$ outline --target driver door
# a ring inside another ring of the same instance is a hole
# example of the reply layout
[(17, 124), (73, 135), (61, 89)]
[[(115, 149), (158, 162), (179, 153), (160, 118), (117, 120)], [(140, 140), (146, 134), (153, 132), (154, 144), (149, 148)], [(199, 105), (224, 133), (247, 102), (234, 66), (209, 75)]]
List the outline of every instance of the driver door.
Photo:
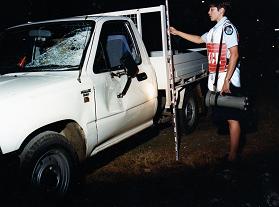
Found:
[(96, 111), (98, 135), (98, 144), (109, 139), (116, 138), (120, 138), (128, 135), (126, 133), (147, 121), (149, 115), (142, 113), (140, 109), (144, 103), (148, 102), (148, 96), (145, 96), (145, 80), (137, 80), (137, 78), (132, 78), (131, 82), (125, 95), (121, 98), (121, 94), (125, 87), (128, 77), (125, 70), (121, 64), (120, 58), (127, 52), (131, 54), (137, 65), (140, 65), (141, 61), (139, 50), (131, 31), (128, 21), (108, 21), (103, 24), (102, 29), (94, 62), (94, 81), (96, 97)]

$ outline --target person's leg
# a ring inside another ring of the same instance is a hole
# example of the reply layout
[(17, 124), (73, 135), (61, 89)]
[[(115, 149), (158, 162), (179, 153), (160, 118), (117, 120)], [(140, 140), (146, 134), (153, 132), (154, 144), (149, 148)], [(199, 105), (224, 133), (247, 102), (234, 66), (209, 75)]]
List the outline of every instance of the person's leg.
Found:
[(230, 136), (230, 148), (228, 158), (229, 161), (234, 161), (236, 160), (239, 148), (241, 132), (241, 129), (239, 121), (235, 120), (228, 120)]

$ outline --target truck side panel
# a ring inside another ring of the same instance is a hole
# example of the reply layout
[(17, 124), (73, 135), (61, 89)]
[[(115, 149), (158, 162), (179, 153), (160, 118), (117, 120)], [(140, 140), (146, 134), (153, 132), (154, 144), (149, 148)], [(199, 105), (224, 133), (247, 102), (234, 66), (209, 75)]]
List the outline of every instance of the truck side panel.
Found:
[(173, 56), (175, 71), (175, 78), (183, 79), (187, 79), (197, 75), (205, 73), (207, 70), (207, 57), (197, 52), (192, 52), (188, 53), (178, 54)]

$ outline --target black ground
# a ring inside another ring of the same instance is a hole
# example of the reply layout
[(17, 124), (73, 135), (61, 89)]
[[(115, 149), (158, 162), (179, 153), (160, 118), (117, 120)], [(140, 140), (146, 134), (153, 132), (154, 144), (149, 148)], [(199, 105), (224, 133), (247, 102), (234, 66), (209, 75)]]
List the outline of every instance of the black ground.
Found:
[(255, 103), (252, 116), (253, 122), (248, 126), (241, 161), (235, 166), (229, 166), (224, 164), (221, 159), (226, 154), (228, 147), (228, 134), (219, 134), (207, 115), (201, 117), (196, 130), (191, 134), (181, 136), (181, 144), (179, 150), (179, 162), (175, 158), (173, 128), (171, 124), (160, 125), (160, 130), (149, 129), (101, 153), (86, 163), (84, 167), (84, 179), (64, 201), (55, 203), (39, 202), (27, 197), (24, 191), (17, 188), (11, 176), (2, 177), (1, 206), (112, 206), (116, 207), (125, 206), (194, 206), (198, 207), (202, 206), (255, 207), (264, 207), (279, 206), (279, 169), (278, 164), (279, 156), (279, 108), (277, 104), (277, 98), (263, 88), (253, 92)]

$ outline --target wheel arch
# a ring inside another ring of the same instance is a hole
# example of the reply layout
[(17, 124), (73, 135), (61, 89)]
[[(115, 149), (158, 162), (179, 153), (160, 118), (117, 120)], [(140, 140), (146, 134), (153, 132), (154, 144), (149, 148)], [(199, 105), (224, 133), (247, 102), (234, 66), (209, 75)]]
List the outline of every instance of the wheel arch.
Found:
[(204, 94), (202, 86), (203, 85), (199, 82), (196, 82), (189, 84), (178, 91), (178, 98), (177, 103), (178, 109), (182, 109), (187, 103), (187, 99), (191, 96), (193, 96), (196, 100), (198, 104), (198, 111), (199, 113), (203, 113), (205, 109), (204, 98)]
[(86, 156), (86, 141), (84, 132), (82, 128), (79, 124), (72, 120), (62, 120), (64, 121), (60, 121), (53, 123), (49, 124), (38, 129), (28, 135), (21, 145), (19, 151), (19, 153), (23, 151), (27, 144), (31, 142), (34, 138), (38, 136), (38, 135), (48, 131), (51, 132), (55, 132), (61, 134), (65, 139), (69, 141), (78, 157), (79, 161), (81, 161), (85, 160)]

